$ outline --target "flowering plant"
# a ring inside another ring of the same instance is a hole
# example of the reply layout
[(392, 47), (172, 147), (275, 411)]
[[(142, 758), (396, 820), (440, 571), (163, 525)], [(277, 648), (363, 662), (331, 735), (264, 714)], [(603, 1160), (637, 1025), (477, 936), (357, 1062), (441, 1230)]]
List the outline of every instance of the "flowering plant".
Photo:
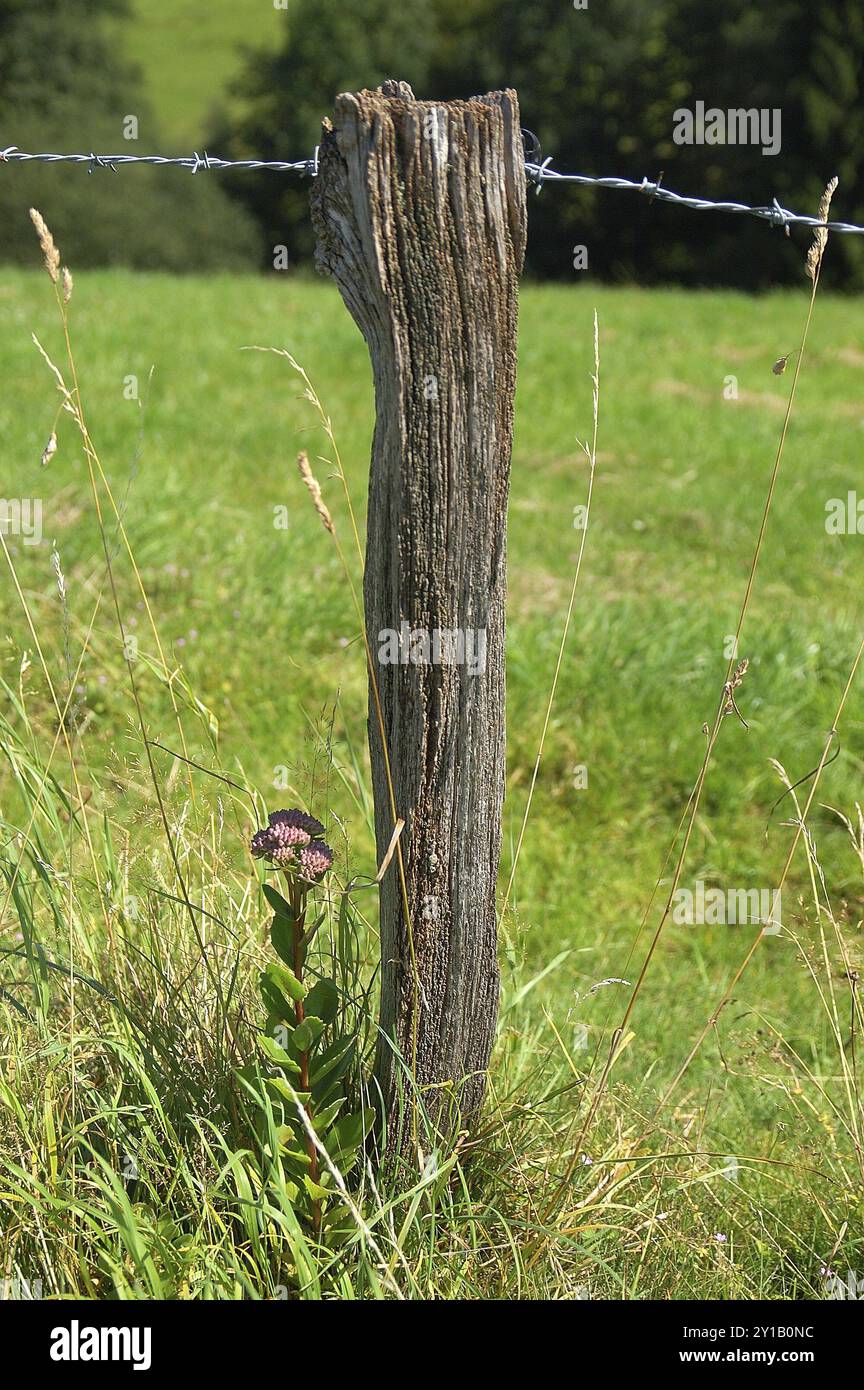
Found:
[(296, 808), (270, 813), (267, 826), (253, 834), (250, 852), (284, 875), (285, 895), (266, 883), (262, 889), (274, 913), (269, 936), (277, 958), (260, 973), (260, 991), (268, 1015), (259, 1043), (269, 1067), (264, 1079), (274, 1123), (263, 1138), (270, 1159), (278, 1161), (292, 1203), (307, 1216), (316, 1233), (335, 1233), (346, 1210), (339, 1203), (341, 1181), (355, 1163), (371, 1123), (371, 1112), (343, 1113), (346, 1097), (344, 1081), (355, 1054), (356, 1038), (338, 1034), (334, 1028), (340, 1005), (339, 991), (333, 980), (321, 975), (311, 984), (306, 969), (310, 945), (325, 916), (307, 922), (310, 893), (331, 869), (335, 855), (323, 839), (324, 826), (313, 817)]

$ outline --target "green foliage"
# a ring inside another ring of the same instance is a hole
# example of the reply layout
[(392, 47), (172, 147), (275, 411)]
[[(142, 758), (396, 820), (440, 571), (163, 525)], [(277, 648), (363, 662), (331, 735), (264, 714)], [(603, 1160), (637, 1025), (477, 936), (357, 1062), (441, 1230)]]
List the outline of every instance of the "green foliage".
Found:
[[(299, 158), (311, 148), (338, 91), (376, 86), (384, 75), (410, 80), (418, 97), (448, 99), (508, 86), (517, 89), (524, 125), (536, 133), (559, 169), (642, 179), (663, 173), (665, 185), (682, 192), (765, 205), (775, 196), (796, 210), (812, 212), (830, 175), (840, 174), (838, 201), (847, 220), (864, 221), (864, 104), (864, 18), (854, 0), (814, 7), (805, 0), (778, 0), (767, 8), (742, 0), (707, 7), (702, 0), (611, 0), (579, 10), (560, 0), (409, 1), (381, 17), (379, 0), (352, 6), (299, 0), (286, 26), (281, 52), (255, 55), (236, 91), (246, 113), (236, 134), (225, 124), (213, 138), (236, 153)], [(527, 271), (559, 278), (572, 277), (574, 246), (588, 246), (590, 276), (644, 283), (727, 284), (753, 289), (800, 279), (800, 246), (754, 220), (700, 215), (623, 194), (569, 187), (549, 190), (531, 203)], [(757, 145), (679, 145), (672, 141), (675, 111), (701, 100), (708, 108), (781, 110), (781, 153), (766, 157)], [(267, 248), (284, 243), (295, 260), (308, 258), (312, 243), (304, 192), (261, 178), (234, 184), (231, 189), (263, 226)], [(858, 238), (846, 237), (826, 272), (826, 282), (857, 289), (864, 285), (864, 250)]]
[[(409, 0), (395, 7), (382, 0), (294, 0), (287, 14), (266, 6), (255, 18), (224, 2), (198, 9), (111, 0), (49, 0), (37, 6), (0, 0), (0, 139), (27, 148), (167, 148), (163, 134), (223, 155), (294, 159), (311, 153), (338, 92), (376, 86), (387, 76), (408, 79), (419, 97), (445, 99), (508, 86), (519, 93), (522, 117), (560, 169), (655, 178), (680, 191), (765, 205), (774, 197), (797, 210), (813, 212), (828, 177), (840, 175), (835, 208), (846, 220), (864, 221), (864, 17), (855, 0), (815, 6), (804, 0), (776, 0), (769, 8), (741, 0), (707, 7), (702, 0), (607, 0), (580, 10), (561, 0)], [(286, 246), (290, 265), (309, 263), (313, 245), (306, 184), (264, 172), (197, 177), (171, 170), (124, 170), (122, 195), (105, 172), (17, 166), (2, 177), (12, 196), (0, 203), (0, 259), (31, 264), (27, 205), (40, 206), (74, 265), (119, 264), (181, 270), (273, 264), (274, 248)], [(528, 273), (569, 280), (576, 246), (587, 246), (590, 277), (641, 283), (727, 284), (753, 289), (800, 280), (802, 231), (787, 239), (764, 223), (674, 209), (627, 194), (570, 187), (549, 190), (531, 202)], [(782, 152), (767, 158), (753, 145), (677, 145), (672, 138), (674, 111), (700, 100), (722, 109), (781, 109)], [(826, 266), (825, 283), (859, 290), (864, 284), (863, 239), (844, 236)], [(130, 111), (140, 119), (141, 139), (134, 147), (122, 139), (122, 119)]]
[[(614, 0), (579, 11), (553, 0), (502, 0), (479, 18), (480, 40), (464, 44), (461, 69), (437, 72), (438, 85), (470, 91), (507, 84), (518, 90), (523, 123), (536, 133), (557, 168), (598, 175), (617, 174), (636, 180), (662, 173), (666, 186), (685, 193), (765, 204), (774, 196), (804, 211), (813, 210), (839, 152), (832, 131), (815, 140), (803, 94), (831, 91), (839, 54), (822, 46), (821, 72), (813, 64), (813, 34), (834, 24), (819, 17), (832, 7), (813, 7), (804, 0), (778, 0), (766, 9), (741, 0), (708, 7), (700, 0), (664, 0), (648, 6), (640, 0)], [(800, 277), (800, 251), (762, 224), (742, 218), (705, 217), (624, 194), (571, 188), (548, 190), (532, 204), (527, 268), (560, 278), (573, 275), (573, 246), (588, 246), (590, 275), (644, 283), (731, 284), (755, 289)], [(672, 140), (674, 112), (700, 101), (718, 108), (782, 108), (782, 151), (768, 158), (754, 145), (678, 145)], [(853, 210), (864, 194), (857, 168), (843, 206)], [(855, 70), (864, 62), (864, 44), (853, 43)], [(858, 81), (847, 81), (843, 101), (854, 99)]]
[[(389, 76), (410, 82), (419, 96), (429, 88), (436, 31), (436, 8), (422, 0), (407, 0), (395, 6), (388, 0), (360, 0), (347, 6), (340, 0), (298, 0), (284, 22), (282, 47), (276, 53), (260, 52), (251, 59), (234, 92), (244, 109), (242, 121), (215, 129), (209, 143), (235, 158), (295, 159), (306, 157), (320, 140), (322, 120), (331, 114), (336, 93), (375, 87)], [(273, 248), (285, 244), (293, 261), (310, 257), (314, 242), (308, 211), (308, 187), (262, 172), (231, 184), (232, 195), (254, 214), (263, 230), (266, 263), (272, 265)]]
[[(3, 198), (0, 202), (0, 259), (25, 266), (37, 263), (27, 211), (31, 205), (41, 210), (69, 263), (77, 267), (120, 264), (142, 269), (189, 270), (248, 267), (256, 260), (257, 240), (253, 224), (236, 204), (232, 204), (214, 178), (194, 178), (185, 171), (142, 167), (123, 171), (122, 176), (100, 168), (90, 175), (86, 166), (46, 166), (31, 164), (4, 168)], [(126, 14), (124, 0), (44, 0), (37, 6), (0, 1), (0, 142), (33, 151), (161, 152), (158, 122), (152, 117), (137, 70), (119, 57), (106, 34), (104, 20)], [(139, 121), (139, 140), (124, 139), (124, 122), (130, 114)]]
[(253, 1105), (261, 1157), (259, 1179), (265, 1187), (275, 1179), (283, 1195), (316, 1238), (331, 1245), (344, 1239), (351, 1229), (351, 1211), (340, 1188), (358, 1162), (374, 1113), (367, 1107), (343, 1114), (351, 1093), (346, 1081), (357, 1060), (358, 1042), (356, 1027), (347, 1033), (339, 1030), (340, 992), (334, 980), (322, 975), (311, 986), (303, 974), (308, 950), (305, 928), (306, 895), (301, 891), (293, 906), (267, 883), (263, 890), (275, 913), (271, 926), (271, 941), (280, 960), (269, 962), (260, 973), (259, 990), (268, 1018), (258, 1041), (265, 1068), (245, 1066), (239, 1074)]
[[(595, 500), (571, 634), (502, 945), (502, 1019), (481, 1143), (369, 1181), (358, 1163), (346, 1179), (358, 1210), (345, 1245), (319, 1243), (287, 1193), (270, 1082), (287, 1108), (302, 1089), (285, 1048), (251, 1072), (257, 1100), (237, 1084), (236, 1066), (259, 1052), (260, 970), (281, 957), (261, 940), (262, 908), (242, 845), (255, 787), (272, 795), (274, 759), (350, 834), (350, 857), (367, 882), (376, 871), (366, 744), (367, 676), (350, 593), (301, 483), (285, 465), (298, 445), (325, 453), (293, 378), (273, 355), (237, 352), (240, 343), (288, 344), (308, 369), (333, 419), (361, 527), (373, 414), (366, 349), (331, 285), (299, 279), (138, 277), (118, 270), (78, 275), (70, 308), (87, 408), (167, 652), (221, 723), (218, 755), (190, 701), (179, 705), (193, 770), (191, 794), (167, 687), (143, 659), (135, 672), (171, 835), (164, 834), (105, 588), (104, 561), (81, 451), (65, 416), (51, 467), (38, 463), (57, 406), (54, 385), (29, 336), (63, 354), (46, 276), (0, 271), (0, 428), (5, 496), (43, 497), (46, 543), (31, 547), (6, 537), (22, 597), (3, 554), (0, 827), (5, 932), (0, 957), (0, 1261), (40, 1280), (50, 1297), (203, 1299), (538, 1298), (822, 1298), (821, 1264), (861, 1270), (860, 1089), (843, 1094), (852, 1000), (846, 968), (861, 970), (862, 865), (830, 805), (853, 811), (861, 792), (862, 705), (855, 685), (810, 820), (825, 879), (816, 911), (806, 855), (794, 861), (787, 904), (792, 936), (765, 940), (631, 1170), (604, 1188), (600, 1178), (657, 1105), (744, 956), (746, 931), (671, 926), (652, 962), (623, 1052), (558, 1222), (542, 1215), (572, 1143), (575, 1101), (604, 1029), (614, 1025), (646, 945), (637, 928), (705, 750), (701, 726), (715, 705), (790, 383), (770, 365), (799, 341), (805, 294), (642, 292), (600, 285), (526, 287), (520, 309), (520, 369), (508, 544), (508, 745), (502, 883), (519, 834), (578, 548), (572, 508), (583, 501), (587, 471), (576, 443), (591, 427), (591, 311), (601, 322), (601, 429)], [(741, 705), (750, 727), (728, 724), (690, 847), (691, 878), (771, 886), (788, 850), (792, 802), (767, 815), (781, 788), (767, 759), (780, 758), (794, 780), (814, 767), (860, 638), (860, 538), (825, 535), (825, 501), (858, 487), (862, 365), (859, 305), (821, 292), (742, 651), (753, 658)], [(317, 1087), (335, 1078), (336, 1119), (359, 1112), (377, 1001), (375, 892), (357, 890), (330, 908), (310, 950), (309, 993), (334, 982), (308, 1012), (334, 1021), (315, 1048)], [(72, 759), (64, 746), (27, 614), (58, 692), (68, 678), (49, 536), (63, 558), (82, 717)], [(128, 556), (112, 547), (119, 605), (157, 658)], [(827, 897), (848, 911), (849, 961), (840, 961), (825, 914)], [(172, 847), (206, 943), (202, 952), (178, 887)], [(322, 464), (325, 495), (346, 534), (348, 515)], [(119, 389), (126, 370), (141, 372), (141, 408)], [(290, 533), (272, 527), (273, 503), (290, 505)], [(723, 398), (728, 372), (738, 376), (739, 400)], [(574, 789), (574, 765), (589, 767), (589, 787)], [(739, 1156), (736, 1182), (716, 1155)]]

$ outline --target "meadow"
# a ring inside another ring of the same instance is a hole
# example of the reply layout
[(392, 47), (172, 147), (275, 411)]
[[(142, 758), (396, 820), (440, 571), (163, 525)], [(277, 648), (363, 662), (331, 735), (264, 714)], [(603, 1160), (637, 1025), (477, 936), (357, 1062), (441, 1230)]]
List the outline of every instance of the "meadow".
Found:
[(238, 5), (232, 0), (209, 0), (205, 18), (194, 0), (133, 0), (128, 18), (119, 18), (113, 25), (115, 41), (125, 60), (139, 68), (152, 109), (157, 112), (160, 135), (180, 151), (204, 142), (216, 103), (223, 110), (233, 111), (236, 105), (228, 89), (242, 72), (245, 53), (276, 48), (286, 19), (284, 4)]
[[(341, 888), (374, 872), (362, 648), (345, 575), (296, 473), (297, 450), (309, 452), (340, 531), (349, 529), (321, 423), (285, 357), (243, 347), (285, 348), (303, 365), (331, 419), (354, 503), (362, 519), (374, 404), (366, 349), (332, 285), (300, 277), (166, 277), (110, 271), (77, 275), (69, 310), (78, 385), (107, 485), (97, 479), (102, 531), (75, 421), (61, 414), (56, 455), (39, 463), (61, 402), (47, 357), (68, 371), (57, 309), (45, 274), (0, 271), (2, 496), (43, 499), (43, 543), (8, 536), (0, 603), (3, 642), (0, 787), (5, 949), (0, 970), (0, 1249), (3, 1277), (39, 1280), (52, 1296), (289, 1297), (824, 1298), (826, 1269), (864, 1270), (862, 1115), (857, 1052), (864, 846), (861, 829), (862, 703), (854, 684), (784, 889), (782, 932), (764, 938), (714, 1026), (706, 1027), (753, 940), (755, 928), (666, 921), (613, 1070), (586, 1128), (590, 1096), (657, 923), (671, 846), (701, 764), (752, 559), (794, 368), (771, 368), (800, 344), (810, 288), (764, 296), (561, 285), (524, 288), (509, 530), (508, 751), (502, 890), (511, 869), (573, 580), (589, 472), (580, 442), (591, 433), (592, 311), (600, 321), (600, 415), (595, 487), (583, 565), (526, 837), (501, 930), (502, 1014), (486, 1116), (477, 1144), (428, 1162), (421, 1178), (362, 1176), (355, 1235), (339, 1253), (319, 1251), (248, 1161), (248, 1124), (232, 1075), (251, 1042), (267, 912), (246, 843), (263, 810), (301, 802), (334, 829), (337, 863), (320, 950), (336, 952)], [(826, 533), (826, 503), (855, 489), (860, 473), (864, 363), (857, 303), (819, 295), (739, 653), (750, 665), (707, 775), (680, 885), (769, 890), (780, 880), (796, 810), (771, 759), (795, 782), (817, 767), (860, 641), (861, 536)], [(353, 980), (374, 995), (375, 924), (372, 894), (355, 894), (350, 925)], [(135, 638), (132, 691), (115, 615)], [(196, 911), (178, 898), (178, 866)], [(69, 691), (75, 717), (56, 717)]]

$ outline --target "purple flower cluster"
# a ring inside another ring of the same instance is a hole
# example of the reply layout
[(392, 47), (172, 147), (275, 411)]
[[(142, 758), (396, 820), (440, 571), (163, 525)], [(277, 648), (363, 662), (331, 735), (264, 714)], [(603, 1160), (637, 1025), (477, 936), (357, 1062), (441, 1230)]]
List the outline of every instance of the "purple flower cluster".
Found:
[(324, 826), (315, 818), (296, 808), (272, 812), (268, 818), (268, 826), (255, 832), (251, 841), (251, 851), (254, 857), (266, 859), (275, 866), (282, 868), (296, 867), (306, 879), (317, 881), (332, 867), (333, 851), (320, 838), (324, 833)]
[(313, 841), (310, 845), (300, 850), (298, 854), (298, 859), (305, 877), (314, 880), (320, 879), (331, 868), (333, 861), (333, 851), (322, 841)]

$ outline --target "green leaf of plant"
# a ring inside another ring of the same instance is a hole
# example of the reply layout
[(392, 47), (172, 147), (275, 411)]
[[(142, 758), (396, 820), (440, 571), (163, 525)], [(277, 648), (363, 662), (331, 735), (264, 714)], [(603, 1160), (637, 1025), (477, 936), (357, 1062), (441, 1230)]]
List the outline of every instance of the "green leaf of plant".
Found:
[(262, 885), (264, 895), (278, 917), (284, 918), (289, 921), (296, 920), (295, 915), (288, 901), (275, 889), (270, 885), (266, 883)]
[(357, 1162), (360, 1150), (357, 1146), (353, 1148), (341, 1149), (331, 1154), (331, 1157), (336, 1164), (343, 1177), (347, 1177), (353, 1170)]
[(267, 1084), (289, 1103), (292, 1120), (296, 1117), (296, 1109), (297, 1103), (305, 1106), (310, 1100), (310, 1093), (299, 1090), (296, 1086), (292, 1087), (282, 1077), (271, 1077), (267, 1079)]
[(310, 1085), (315, 1103), (322, 1104), (332, 1091), (335, 1086), (348, 1070), (352, 1062), (355, 1050), (355, 1039), (339, 1037), (317, 1055), (314, 1062), (310, 1067)]
[(332, 1023), (338, 1011), (339, 1003), (339, 992), (334, 982), (327, 978), (322, 978), (310, 989), (306, 998), (306, 1008), (308, 1013), (320, 1018), (327, 1024)]
[(356, 1220), (348, 1207), (343, 1204), (331, 1204), (323, 1216), (322, 1223), (322, 1230), (326, 1232), (327, 1248), (333, 1248), (343, 1243), (356, 1233)]
[(333, 1194), (325, 1188), (314, 1182), (306, 1175), (303, 1180), (306, 1191), (313, 1200), (320, 1201), (328, 1199)]
[(289, 967), (281, 962), (269, 962), (261, 974), (267, 977), (276, 988), (295, 1002), (304, 999), (306, 994), (306, 986), (300, 981)]
[(296, 1133), (290, 1125), (281, 1125), (276, 1132), (276, 1136), (279, 1147), (280, 1158), (284, 1161), (290, 1162), (293, 1169), (299, 1168), (303, 1171), (308, 1170), (311, 1161), (307, 1152), (298, 1146), (298, 1138)]
[(345, 1160), (344, 1156), (357, 1150), (363, 1142), (371, 1127), (374, 1120), (374, 1113), (369, 1107), (358, 1112), (344, 1116), (334, 1124), (329, 1141), (343, 1158), (339, 1166), (343, 1165)]
[(295, 931), (293, 925), (285, 918), (277, 914), (273, 919), (271, 927), (271, 942), (277, 954), (288, 967), (293, 967), (294, 961)]
[(325, 1026), (323, 1020), (314, 1016), (307, 1016), (293, 1031), (291, 1038), (293, 1045), (301, 1052), (307, 1051), (321, 1034)]
[(286, 998), (274, 985), (271, 979), (262, 970), (259, 980), (259, 988), (261, 996), (268, 1013), (268, 1033), (273, 1031), (269, 1025), (274, 1019), (280, 1023), (294, 1022), (294, 1010)]
[(267, 1058), (291, 1074), (300, 1075), (300, 1067), (283, 1048), (279, 1046), (273, 1038), (264, 1035), (258, 1037), (258, 1044), (261, 1050)]
[(269, 1011), (263, 1028), (263, 1032), (289, 1051), (288, 1043), (290, 1038), (290, 1031), (296, 1024), (296, 1017), (293, 1009), (290, 1010), (290, 1016), (286, 1019), (286, 1002), (280, 994), (280, 1014), (275, 1014)]
[(316, 1133), (323, 1138), (345, 1103), (346, 1098), (343, 1096), (322, 1109), (316, 1109), (313, 1114), (312, 1120)]

